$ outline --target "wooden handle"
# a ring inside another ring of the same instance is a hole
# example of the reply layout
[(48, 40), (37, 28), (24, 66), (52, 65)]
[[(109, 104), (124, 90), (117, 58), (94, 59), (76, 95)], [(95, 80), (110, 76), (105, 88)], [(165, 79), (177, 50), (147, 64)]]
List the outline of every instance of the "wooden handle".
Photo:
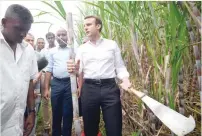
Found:
[(132, 93), (139, 97), (141, 100), (145, 95), (146, 97), (146, 94), (142, 92), (138, 91), (132, 87), (130, 87), (127, 91)]

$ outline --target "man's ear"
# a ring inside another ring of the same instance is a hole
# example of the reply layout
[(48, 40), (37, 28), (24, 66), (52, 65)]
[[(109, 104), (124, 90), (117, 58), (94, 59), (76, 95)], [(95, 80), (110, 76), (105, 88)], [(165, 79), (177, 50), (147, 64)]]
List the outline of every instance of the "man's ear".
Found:
[(97, 27), (100, 31), (101, 25), (100, 24), (97, 24)]
[(3, 27), (5, 27), (6, 21), (6, 19), (4, 18), (2, 18), (1, 23)]

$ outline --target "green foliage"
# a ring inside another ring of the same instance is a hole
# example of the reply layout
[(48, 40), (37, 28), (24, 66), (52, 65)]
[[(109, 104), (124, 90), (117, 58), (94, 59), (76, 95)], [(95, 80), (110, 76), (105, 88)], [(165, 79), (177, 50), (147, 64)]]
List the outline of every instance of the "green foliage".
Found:
[[(83, 1), (83, 7), (81, 6), (78, 7), (81, 13), (81, 19), (88, 15), (96, 15), (100, 17), (103, 21), (103, 26), (102, 35), (103, 37), (112, 39), (117, 41), (121, 49), (124, 56), (125, 60), (134, 65), (134, 59), (126, 60), (130, 58), (126, 55), (129, 50), (131, 56), (135, 55), (130, 51), (138, 48), (140, 56), (140, 45), (142, 44), (146, 47), (148, 58), (150, 58), (149, 65), (154, 67), (154, 72), (155, 72), (153, 80), (155, 82), (161, 82), (156, 88), (152, 88), (158, 90), (150, 90), (151, 94), (160, 101), (165, 93), (164, 85), (165, 75), (163, 75), (164, 67), (164, 59), (168, 54), (170, 58), (168, 67), (171, 67), (171, 91), (169, 94), (170, 103), (170, 107), (175, 108), (175, 104), (174, 100), (176, 92), (177, 83), (178, 75), (179, 71), (183, 64), (183, 60), (190, 60), (189, 56), (188, 45), (188, 33), (186, 27), (186, 12), (181, 11), (176, 3), (177, 2), (168, 2), (165, 4), (161, 4), (157, 2), (126, 1)], [(44, 1), (42, 2), (50, 7), (65, 20), (66, 16), (65, 10), (60, 1), (50, 2)], [(76, 22), (78, 27), (77, 36), (77, 40), (82, 39), (85, 35), (83, 29), (83, 19)], [(135, 49), (132, 40), (134, 36), (136, 41), (134, 41), (137, 46)], [(41, 12), (39, 15), (47, 14), (49, 12)], [(160, 91), (158, 96), (151, 92), (156, 92)], [(135, 78), (136, 75), (131, 75)], [(142, 78), (144, 79), (145, 74)]]
[[(88, 15), (98, 15), (103, 21), (103, 29), (101, 33), (103, 37), (116, 40), (121, 49), (124, 60), (127, 62), (127, 67), (131, 75), (132, 81), (140, 80), (144, 81), (148, 70), (144, 73), (138, 73), (139, 66), (137, 64), (137, 56), (139, 57), (141, 62), (141, 66), (147, 65), (152, 68), (149, 73), (150, 77), (150, 88), (148, 92), (150, 96), (163, 103), (165, 103), (166, 90), (165, 88), (166, 72), (168, 68), (171, 68), (171, 77), (169, 81), (170, 91), (168, 94), (169, 104), (170, 108), (176, 109), (176, 102), (175, 100), (177, 92), (178, 74), (180, 70), (183, 66), (191, 63), (191, 55), (189, 49), (189, 44), (188, 33), (185, 22), (190, 16), (188, 10), (184, 10), (177, 5), (177, 2), (172, 2), (132, 1), (83, 1), (82, 4), (78, 8), (81, 14), (80, 16), (81, 20), (77, 20), (77, 24), (78, 30), (76, 34), (77, 39), (82, 39), (85, 35), (83, 28), (83, 18)], [(65, 16), (66, 14), (60, 1), (54, 3), (48, 2), (42, 2), (53, 8), (53, 10), (65, 20)], [(145, 46), (147, 54), (142, 56), (143, 52), (140, 47)], [(139, 132), (135, 132), (131, 135), (136, 136), (140, 134)], [(135, 47), (136, 45), (138, 54), (135, 57)], [(202, 3), (196, 2), (197, 7), (200, 7)], [(143, 87), (148, 86), (148, 84), (141, 82)], [(146, 57), (148, 61), (146, 65), (143, 61)], [(169, 57), (168, 63), (165, 62), (165, 57)], [(38, 15), (48, 14), (48, 12), (42, 12)], [(139, 111), (142, 108), (140, 103), (138, 103)], [(103, 134), (105, 133), (103, 128)]]
[(136, 132), (134, 132), (133, 131), (132, 136), (140, 136), (140, 131)]

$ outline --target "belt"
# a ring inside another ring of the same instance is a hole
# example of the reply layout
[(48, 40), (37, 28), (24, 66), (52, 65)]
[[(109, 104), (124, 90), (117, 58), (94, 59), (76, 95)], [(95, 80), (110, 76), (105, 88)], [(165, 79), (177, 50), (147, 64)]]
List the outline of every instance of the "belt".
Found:
[(110, 83), (114, 83), (115, 82), (115, 78), (101, 79), (86, 79), (85, 77), (84, 81), (85, 83), (94, 84), (100, 85), (103, 84)]
[(53, 79), (60, 81), (61, 81), (65, 82), (70, 81), (70, 77), (65, 78), (61, 78), (53, 77)]

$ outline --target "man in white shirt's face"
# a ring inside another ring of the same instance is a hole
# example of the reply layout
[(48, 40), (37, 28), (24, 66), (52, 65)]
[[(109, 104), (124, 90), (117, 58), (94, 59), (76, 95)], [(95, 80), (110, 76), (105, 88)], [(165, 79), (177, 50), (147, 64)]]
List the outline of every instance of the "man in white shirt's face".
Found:
[(50, 32), (46, 34), (46, 39), (49, 45), (49, 47), (54, 47), (55, 45), (55, 34), (51, 32)]
[(84, 21), (84, 29), (87, 37), (91, 40), (96, 38), (100, 36), (100, 33), (102, 28), (102, 24), (99, 23), (102, 23), (95, 20), (97, 19), (93, 18), (86, 18)]
[(39, 52), (45, 47), (45, 40), (42, 38), (38, 38), (36, 44), (38, 53)]

